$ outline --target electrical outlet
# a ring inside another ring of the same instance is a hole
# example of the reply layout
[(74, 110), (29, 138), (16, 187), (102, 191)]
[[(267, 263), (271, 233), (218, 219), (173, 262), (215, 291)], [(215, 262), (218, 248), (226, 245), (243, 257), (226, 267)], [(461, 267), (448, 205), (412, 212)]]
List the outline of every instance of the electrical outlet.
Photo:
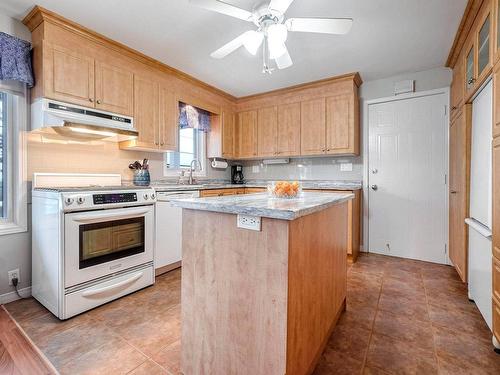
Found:
[(20, 276), (19, 269), (13, 269), (15, 270), (8, 271), (8, 277), (9, 285), (13, 285), (12, 280), (12, 279), (17, 278), (18, 280), (18, 285), (20, 282)]
[(237, 227), (239, 228), (252, 230), (256, 231), (260, 231), (261, 229), (261, 217), (247, 215), (243, 215), (239, 214), (238, 216), (237, 214)]
[(340, 171), (347, 172), (352, 172), (353, 168), (353, 167), (352, 163), (341, 163), (340, 166)]

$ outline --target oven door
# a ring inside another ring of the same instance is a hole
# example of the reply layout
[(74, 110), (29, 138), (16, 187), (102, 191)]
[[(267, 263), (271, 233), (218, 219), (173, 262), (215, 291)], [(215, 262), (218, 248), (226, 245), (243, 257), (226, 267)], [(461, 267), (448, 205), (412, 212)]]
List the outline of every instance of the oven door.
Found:
[(65, 214), (64, 286), (67, 288), (121, 271), (153, 260), (154, 232), (154, 205), (146, 206), (71, 213)]

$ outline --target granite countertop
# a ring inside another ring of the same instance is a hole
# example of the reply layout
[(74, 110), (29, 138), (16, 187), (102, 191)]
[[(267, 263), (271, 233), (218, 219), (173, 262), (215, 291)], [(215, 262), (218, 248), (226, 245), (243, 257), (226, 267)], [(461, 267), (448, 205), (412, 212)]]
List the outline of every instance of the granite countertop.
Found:
[(348, 193), (343, 194), (335, 193), (327, 193), (303, 192), (300, 197), (289, 199), (268, 197), (267, 193), (263, 193), (244, 195), (237, 195), (217, 197), (181, 199), (170, 202), (175, 206), (189, 209), (236, 214), (242, 214), (276, 219), (291, 220), (323, 210), (331, 206), (345, 202), (354, 198), (354, 194)]
[[(175, 191), (198, 190), (223, 189), (232, 188), (259, 187), (266, 188), (268, 181), (264, 180), (252, 180), (247, 182), (244, 184), (233, 184), (226, 182), (217, 182), (204, 181), (194, 185), (178, 184), (169, 182), (155, 181), (151, 182), (151, 187), (158, 191)], [(303, 189), (346, 190), (358, 190), (362, 189), (362, 181), (345, 181), (311, 180), (309, 181), (301, 181)]]

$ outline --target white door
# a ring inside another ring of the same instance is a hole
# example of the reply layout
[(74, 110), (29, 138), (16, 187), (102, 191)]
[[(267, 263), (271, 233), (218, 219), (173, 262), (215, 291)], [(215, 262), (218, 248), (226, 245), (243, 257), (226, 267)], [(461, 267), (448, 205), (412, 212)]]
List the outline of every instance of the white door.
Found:
[(447, 168), (447, 116), (446, 112), (448, 96), (445, 92), (430, 95), (368, 104), (369, 138), (369, 160), (368, 164), (369, 204), (369, 252), (446, 264), (447, 224), (447, 192), (445, 179)]

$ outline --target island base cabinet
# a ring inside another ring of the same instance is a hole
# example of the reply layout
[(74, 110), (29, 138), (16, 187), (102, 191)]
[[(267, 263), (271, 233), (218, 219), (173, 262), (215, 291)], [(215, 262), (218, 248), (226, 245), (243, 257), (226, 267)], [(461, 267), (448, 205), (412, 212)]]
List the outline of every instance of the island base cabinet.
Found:
[[(237, 215), (186, 209), (183, 210), (183, 246), (181, 371), (184, 375), (205, 374), (222, 374), (283, 375), (308, 374), (312, 372), (340, 315), (345, 308), (347, 264), (347, 201), (292, 221), (262, 218), (261, 232), (237, 228)], [(197, 233), (194, 241), (192, 233)]]

